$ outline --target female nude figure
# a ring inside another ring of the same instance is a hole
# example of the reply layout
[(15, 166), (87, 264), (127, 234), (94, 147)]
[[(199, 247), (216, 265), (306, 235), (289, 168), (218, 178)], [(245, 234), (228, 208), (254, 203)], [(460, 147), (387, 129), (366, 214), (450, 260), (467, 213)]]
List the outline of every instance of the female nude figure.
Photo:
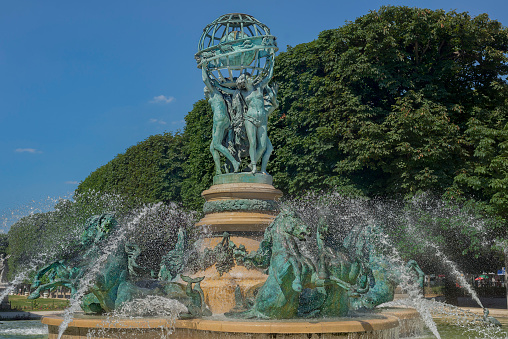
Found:
[[(270, 142), (267, 135), (267, 122), (269, 113), (265, 108), (263, 91), (273, 76), (273, 67), (270, 67), (269, 75), (259, 83), (254, 86), (254, 79), (247, 73), (241, 75), (237, 80), (237, 88), (239, 88), (244, 99), (247, 105), (247, 111), (244, 115), (244, 122), (249, 143), (249, 155), (251, 163), (251, 167), (252, 173), (256, 173), (256, 165), (259, 160), (265, 153)], [(261, 172), (266, 172), (266, 164), (263, 160), (264, 165)]]
[(233, 164), (234, 172), (238, 172), (240, 163), (233, 157), (227, 148), (222, 145), (225, 131), (230, 127), (230, 119), (228, 115), (226, 104), (222, 95), (211, 83), (206, 70), (206, 64), (202, 64), (202, 77), (205, 84), (205, 96), (210, 104), (213, 112), (213, 124), (212, 141), (210, 145), (210, 148), (215, 164), (216, 175), (222, 174), (220, 163), (220, 158), (219, 151)]
[[(267, 96), (264, 97), (268, 100), (264, 105), (266, 112), (267, 119), (279, 106), (277, 99), (278, 85), (276, 84), (272, 86), (266, 86)], [(273, 150), (273, 147), (267, 135), (266, 140), (266, 151), (262, 154), (261, 165), (261, 173), (267, 174), (266, 167), (271, 154)]]

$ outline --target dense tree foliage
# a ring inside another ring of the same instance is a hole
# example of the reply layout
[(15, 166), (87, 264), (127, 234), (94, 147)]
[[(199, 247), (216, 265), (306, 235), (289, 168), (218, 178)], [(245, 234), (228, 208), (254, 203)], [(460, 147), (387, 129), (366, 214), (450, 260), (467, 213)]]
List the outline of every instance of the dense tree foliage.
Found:
[(183, 135), (185, 139), (185, 144), (184, 152), (187, 156), (186, 162), (183, 165), (185, 178), (182, 184), (181, 200), (186, 207), (201, 211), (204, 200), (201, 196), (201, 192), (210, 187), (214, 173), (214, 163), (209, 148), (212, 138), (213, 113), (207, 101), (203, 99), (199, 101), (194, 105), (193, 109), (185, 118), (186, 124)]
[[(388, 231), (407, 257), (419, 258), (429, 268), (436, 263), (426, 255), (437, 251), (427, 246), (436, 243), (451, 258), (470, 271), (500, 265), (489, 250), (497, 238), (506, 238), (508, 198), (507, 116), (508, 30), (484, 15), (473, 18), (466, 13), (446, 12), (403, 7), (383, 7), (337, 29), (322, 32), (317, 40), (291, 48), (279, 55), (276, 64), (275, 79), (279, 84), (280, 111), (271, 118), (270, 135), (277, 151), (270, 167), (279, 188), (294, 195), (307, 188), (328, 188), (337, 187), (372, 197), (420, 199), (422, 192), (431, 192), (427, 202), (415, 210), (413, 201), (408, 200), (406, 208), (412, 223), (399, 223), (403, 229), (392, 224)], [(464, 222), (486, 214), (491, 218), (489, 222)], [(443, 207), (438, 202), (441, 196), (453, 200)], [(428, 241), (414, 242), (415, 236)], [(410, 224), (414, 225), (412, 233), (407, 231)]]
[(128, 148), (126, 152), (118, 155), (111, 161), (92, 173), (78, 186), (77, 193), (83, 193), (89, 190), (119, 194), (132, 200), (136, 199), (141, 202), (145, 203), (163, 201), (176, 201), (180, 200), (183, 170), (182, 165), (187, 155), (182, 151), (183, 147), (183, 137), (178, 133), (166, 133), (162, 135), (154, 135), (132, 147)]
[[(429, 273), (452, 272), (452, 265), (459, 267), (461, 271), (473, 273), (498, 270), (502, 265), (502, 252), (497, 249), (496, 238), (505, 233), (506, 221), (489, 215), (484, 204), (471, 200), (458, 202), (454, 200), (448, 200), (428, 194), (419, 194), (405, 201), (402, 205), (396, 204), (391, 213), (397, 216), (398, 221), (386, 224), (385, 230), (390, 236), (390, 240), (399, 250), (404, 259), (417, 259), (424, 271)], [(381, 217), (382, 221), (386, 219), (385, 215)]]
[(490, 111), (484, 110), (476, 112), (475, 116), (468, 120), (467, 127), (465, 133), (472, 158), (459, 172), (455, 178), (455, 182), (461, 192), (473, 192), (479, 200), (487, 202), (490, 211), (505, 218), (508, 218), (508, 105), (502, 105)]
[(44, 213), (39, 213), (27, 216), (21, 219), (10, 228), (8, 235), (8, 252), (11, 256), (9, 259), (9, 277), (13, 278), (16, 274), (34, 264), (41, 264), (47, 259), (53, 258), (57, 255), (65, 255), (65, 252), (72, 249), (73, 241), (76, 241), (79, 236), (80, 230), (79, 223), (84, 221), (82, 217), (74, 212), (71, 201), (61, 200), (55, 207), (55, 211)]
[[(427, 190), (442, 193), (454, 186), (461, 171), (477, 162), (479, 142), (484, 136), (475, 139), (470, 126), (477, 124), (487, 124), (497, 131), (505, 126), (493, 117), (493, 111), (505, 107), (508, 87), (505, 78), (507, 72), (508, 31), (499, 23), (483, 15), (472, 18), (466, 13), (446, 12), (404, 7), (383, 7), (337, 29), (322, 32), (317, 40), (291, 48), (279, 55), (276, 64), (275, 80), (280, 84), (281, 109), (278, 115), (272, 118), (271, 136), (277, 146), (275, 161), (272, 166), (278, 186), (288, 192), (294, 193), (304, 187), (352, 184), (368, 195), (410, 195)], [(484, 191), (486, 199), (494, 194)]]
[(8, 234), (2, 233), (0, 233), (0, 254), (6, 254), (7, 249), (8, 245)]

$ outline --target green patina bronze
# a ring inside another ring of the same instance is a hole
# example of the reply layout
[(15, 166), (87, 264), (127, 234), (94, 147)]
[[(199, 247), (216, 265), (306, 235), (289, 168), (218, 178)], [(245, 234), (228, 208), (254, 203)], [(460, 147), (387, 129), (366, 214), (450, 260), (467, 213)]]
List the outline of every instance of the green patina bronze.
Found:
[[(68, 258), (56, 261), (44, 267), (37, 273), (32, 285), (35, 290), (28, 299), (37, 299), (44, 290), (51, 290), (59, 286), (69, 287), (74, 297), (84, 282), (88, 291), (81, 300), (81, 307), (85, 313), (99, 313), (110, 312), (120, 307), (123, 303), (150, 295), (156, 295), (178, 300), (187, 307), (189, 313), (181, 314), (181, 318), (199, 317), (211, 314), (205, 303), (200, 285), (203, 278), (190, 278), (180, 274), (183, 270), (185, 238), (183, 230), (179, 231), (177, 243), (174, 250), (167, 253), (162, 261), (158, 279), (139, 279), (135, 269), (144, 269), (135, 262), (140, 253), (139, 247), (135, 244), (121, 242), (110, 252), (104, 252), (104, 247), (108, 242), (118, 225), (113, 214), (105, 214), (88, 218), (85, 230), (73, 255)], [(179, 283), (175, 281), (178, 274), (185, 283)], [(43, 277), (47, 277), (50, 283), (42, 284)]]
[(273, 184), (273, 180), (272, 176), (266, 174), (258, 173), (253, 174), (251, 173), (229, 173), (227, 174), (217, 175), (213, 177), (213, 185), (225, 184), (236, 183), (249, 183), (266, 184), (271, 185)]
[[(249, 15), (237, 13), (222, 15), (204, 29), (195, 57), (202, 72), (202, 78), (205, 84), (205, 94), (212, 108), (213, 114), (213, 130), (210, 148), (215, 164), (216, 175), (221, 175), (224, 168), (226, 173), (235, 173), (241, 170), (242, 158), (249, 156), (249, 172), (256, 174), (258, 163), (261, 164), (261, 173), (266, 173), (266, 167), (273, 148), (267, 134), (267, 125), (268, 117), (278, 106), (277, 97), (277, 86), (270, 86), (269, 83), (273, 75), (273, 64), (275, 53), (278, 49), (274, 37), (270, 33), (270, 29)], [(220, 161), (220, 153), (227, 159), (223, 168)]]
[(272, 200), (246, 199), (233, 199), (231, 200), (209, 201), (204, 204), (203, 211), (205, 213), (212, 213), (228, 211), (272, 211), (274, 212), (279, 210), (278, 204)]
[[(68, 287), (73, 295), (77, 290), (78, 280), (83, 272), (76, 267), (69, 267), (66, 265), (64, 260), (59, 260), (48, 265), (39, 270), (34, 279), (31, 287), (36, 289), (29, 295), (28, 299), (34, 299), (39, 298), (42, 292), (46, 290), (52, 290), (60, 286)], [(44, 276), (47, 276), (49, 283), (41, 284), (41, 281)]]
[(359, 231), (354, 238), (363, 240), (358, 242), (346, 241), (341, 249), (333, 249), (325, 243), (323, 233), (327, 232), (325, 226), (318, 228), (316, 236), (316, 256), (309, 255), (303, 246), (311, 237), (312, 228), (306, 225), (296, 213), (283, 210), (265, 232), (264, 238), (257, 252), (247, 253), (243, 246), (234, 249), (236, 263), (249, 268), (268, 269), (268, 277), (266, 281), (255, 294), (255, 299), (246, 302), (251, 306), (249, 310), (241, 312), (230, 312), (226, 316), (244, 318), (284, 319), (302, 317), (345, 316), (349, 310), (349, 300), (368, 292), (371, 272), (364, 262), (364, 257), (367, 235)]
[(214, 265), (221, 276), (225, 273), (229, 272), (235, 265), (234, 256), (234, 252), (236, 248), (235, 244), (230, 239), (230, 233), (224, 232), (222, 241), (213, 248), (206, 248), (201, 252), (195, 251), (190, 254), (186, 271), (193, 273), (205, 270)]
[(401, 282), (401, 278), (402, 274), (411, 274), (416, 277), (418, 285), (423, 289), (424, 273), (420, 268), (416, 261), (412, 260), (409, 261), (404, 268), (405, 272), (402, 272), (397, 269), (384, 257), (373, 253), (371, 256), (368, 264), (372, 272), (375, 283), (367, 293), (351, 301), (351, 305), (356, 309), (364, 308), (369, 309), (373, 309), (374, 307), (393, 300), (394, 298), (396, 288)]
[(236, 246), (230, 239), (230, 234), (224, 233), (222, 242), (213, 249), (205, 249), (202, 257), (195, 262), (201, 262), (201, 270), (215, 263), (220, 274), (227, 272), (236, 264), (251, 269), (266, 270), (268, 277), (265, 283), (248, 291), (243, 295), (238, 287), (235, 291), (236, 307), (226, 316), (237, 318), (287, 319), (302, 317), (338, 317), (347, 315), (351, 309), (372, 308), (380, 304), (393, 300), (395, 287), (401, 282), (402, 273), (415, 272), (414, 276), (420, 285), (423, 283), (423, 273), (414, 260), (406, 263), (405, 272), (400, 272), (384, 257), (376, 252), (372, 242), (373, 230), (369, 227), (358, 226), (353, 228), (340, 244), (329, 239), (334, 236), (325, 222), (321, 221), (317, 226), (311, 227), (305, 224), (297, 213), (283, 210), (266, 230), (258, 251), (248, 253), (243, 245)]
[(180, 228), (178, 232), (177, 238), (177, 242), (174, 249), (165, 254), (162, 259), (158, 276), (159, 280), (169, 281), (173, 281), (178, 275), (178, 274), (182, 273), (185, 267), (185, 262), (186, 234), (184, 229)]
[[(230, 271), (236, 264), (251, 269), (259, 269), (267, 271), (268, 277), (265, 283), (248, 291), (243, 296), (239, 289), (234, 293), (238, 304), (227, 316), (241, 318), (287, 319), (301, 317), (334, 317), (347, 315), (350, 309), (370, 308), (393, 299), (395, 286), (400, 283), (401, 272), (397, 271), (386, 258), (376, 252), (371, 240), (373, 230), (368, 227), (354, 227), (340, 244), (329, 240), (331, 233), (327, 224), (321, 220), (316, 226), (308, 226), (297, 213), (283, 210), (266, 230), (258, 251), (248, 253), (243, 245), (236, 246), (228, 233), (224, 233), (222, 241), (213, 248), (205, 248), (203, 252), (188, 251), (185, 231), (180, 228), (174, 248), (163, 256), (157, 279), (144, 279), (137, 273), (144, 269), (136, 261), (141, 251), (136, 244), (119, 242), (115, 249), (100, 263), (100, 270), (94, 269), (98, 258), (104, 253), (103, 248), (118, 226), (112, 214), (97, 215), (89, 219), (74, 255), (54, 262), (44, 267), (37, 273), (32, 285), (35, 290), (28, 298), (37, 299), (44, 290), (50, 290), (58, 286), (67, 286), (75, 296), (84, 281), (90, 280), (86, 293), (81, 301), (81, 307), (87, 313), (100, 313), (109, 312), (132, 300), (152, 295), (162, 296), (180, 301), (188, 310), (181, 318), (199, 317), (211, 314), (205, 303), (200, 285), (203, 277), (191, 278), (183, 274), (196, 273), (214, 265), (220, 275)], [(415, 277), (421, 285), (423, 273), (414, 261), (409, 261), (404, 270), (416, 272)], [(43, 277), (47, 277), (50, 283), (42, 284)]]

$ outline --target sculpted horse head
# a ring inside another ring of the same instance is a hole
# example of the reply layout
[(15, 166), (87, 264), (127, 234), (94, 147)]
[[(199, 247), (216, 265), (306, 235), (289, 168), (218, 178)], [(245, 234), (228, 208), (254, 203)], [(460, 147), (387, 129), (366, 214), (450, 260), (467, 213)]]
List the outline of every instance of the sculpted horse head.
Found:
[(309, 227), (305, 224), (297, 213), (293, 211), (287, 210), (282, 210), (274, 221), (273, 226), (276, 232), (283, 233), (299, 240), (304, 241), (309, 236), (310, 232)]
[(86, 225), (85, 230), (81, 237), (81, 244), (86, 247), (92, 246), (97, 243), (105, 239), (117, 225), (117, 222), (113, 213), (105, 213), (105, 214), (97, 215), (91, 217), (86, 221)]

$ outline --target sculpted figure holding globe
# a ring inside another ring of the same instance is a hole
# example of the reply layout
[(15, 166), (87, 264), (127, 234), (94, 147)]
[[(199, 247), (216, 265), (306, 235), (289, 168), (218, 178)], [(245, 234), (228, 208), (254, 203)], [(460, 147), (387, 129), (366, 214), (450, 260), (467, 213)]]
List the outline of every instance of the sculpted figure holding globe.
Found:
[(216, 87), (212, 85), (208, 76), (206, 73), (206, 67), (202, 67), (202, 77), (205, 84), (205, 96), (210, 104), (213, 112), (213, 124), (212, 141), (210, 145), (210, 148), (215, 164), (216, 175), (222, 174), (219, 151), (230, 161), (234, 168), (234, 172), (238, 172), (240, 164), (240, 162), (235, 159), (229, 151), (222, 143), (225, 133), (231, 125), (231, 123), (226, 104), (223, 96)]
[[(264, 105), (266, 112), (266, 116), (269, 117), (279, 106), (279, 102), (278, 104), (277, 97), (278, 85), (269, 86), (269, 84), (266, 88), (267, 96), (265, 96), (266, 100)], [(266, 167), (270, 156), (273, 150), (273, 147), (271, 143), (269, 138), (267, 136), (266, 141), (267, 143), (265, 152), (263, 153), (261, 161), (262, 161), (261, 172), (266, 174)]]
[(202, 70), (202, 78), (206, 86), (205, 93), (214, 113), (212, 141), (210, 147), (214, 160), (217, 175), (222, 174), (220, 153), (227, 159), (226, 172), (239, 172), (243, 157), (248, 156), (248, 166), (252, 174), (258, 172), (258, 163), (261, 162), (261, 172), (266, 174), (266, 167), (273, 148), (267, 134), (268, 117), (278, 106), (276, 95), (278, 90), (268, 85), (273, 75), (273, 64), (275, 53), (278, 49), (275, 42), (275, 37), (270, 34), (269, 28), (251, 16), (244, 14), (235, 13), (223, 15), (204, 29), (196, 55), (198, 65)]
[[(244, 116), (244, 123), (249, 143), (249, 154), (251, 163), (250, 165), (252, 173), (256, 173), (256, 164), (267, 150), (267, 146), (269, 142), (267, 131), (268, 113), (265, 108), (263, 91), (271, 79), (273, 74), (273, 67), (271, 67), (269, 73), (260, 83), (255, 84), (250, 74), (246, 73), (242, 74), (237, 80), (237, 88), (239, 88), (247, 106), (247, 110)], [(266, 165), (261, 172), (266, 172)]]

